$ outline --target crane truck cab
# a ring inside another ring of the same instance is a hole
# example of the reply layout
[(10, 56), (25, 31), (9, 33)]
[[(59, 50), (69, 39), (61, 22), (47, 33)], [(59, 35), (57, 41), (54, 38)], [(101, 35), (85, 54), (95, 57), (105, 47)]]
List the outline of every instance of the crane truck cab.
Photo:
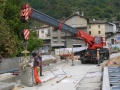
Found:
[[(106, 41), (105, 37), (97, 36), (95, 36), (94, 39), (93, 45), (94, 45), (96, 49), (92, 49), (92, 47), (91, 49), (92, 45), (88, 45), (88, 48), (87, 49), (80, 52), (80, 59), (82, 64), (84, 64), (88, 62), (91, 62), (98, 63), (98, 61), (99, 59), (101, 63), (105, 60), (109, 59), (110, 55), (110, 50), (108, 46), (106, 46)], [(99, 51), (99, 56), (98, 54)]]

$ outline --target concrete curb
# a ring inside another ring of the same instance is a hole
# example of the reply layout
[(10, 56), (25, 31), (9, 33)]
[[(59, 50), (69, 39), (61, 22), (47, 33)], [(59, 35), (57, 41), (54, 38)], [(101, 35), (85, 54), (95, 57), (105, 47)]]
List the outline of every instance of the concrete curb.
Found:
[(108, 67), (104, 67), (103, 77), (102, 86), (102, 90), (110, 90), (109, 75), (108, 74)]

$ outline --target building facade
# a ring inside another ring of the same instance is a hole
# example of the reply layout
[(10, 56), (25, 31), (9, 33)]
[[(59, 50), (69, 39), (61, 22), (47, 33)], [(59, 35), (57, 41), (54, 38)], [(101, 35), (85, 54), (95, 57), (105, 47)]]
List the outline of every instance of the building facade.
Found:
[(48, 53), (49, 49), (50, 51), (51, 43), (51, 33), (50, 35), (51, 27), (48, 25), (44, 25), (42, 26), (37, 30), (38, 38), (42, 39), (43, 41), (43, 45), (40, 49), (40, 52), (43, 53)]
[(88, 26), (88, 31), (89, 35), (94, 36), (105, 36), (105, 24), (108, 22), (102, 21), (90, 21), (89, 25)]
[[(74, 28), (76, 28), (77, 32), (79, 30), (81, 30), (87, 33), (87, 28), (89, 21), (88, 19), (83, 16), (80, 16), (80, 15), (76, 13), (76, 14), (73, 15), (65, 19), (65, 24), (66, 24)], [(66, 47), (70, 48), (75, 47), (87, 46), (86, 45), (86, 43), (82, 40), (78, 39), (80, 40), (71, 38), (66, 38)], [(67, 37), (67, 36), (66, 35), (66, 37)]]

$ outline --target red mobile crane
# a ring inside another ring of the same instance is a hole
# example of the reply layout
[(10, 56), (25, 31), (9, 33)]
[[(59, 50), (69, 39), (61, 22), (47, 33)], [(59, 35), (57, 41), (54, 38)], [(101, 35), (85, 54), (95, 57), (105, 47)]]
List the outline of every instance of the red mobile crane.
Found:
[[(74, 53), (80, 55), (81, 62), (84, 64), (85, 63), (87, 62), (85, 61), (92, 61), (97, 62), (99, 59), (101, 63), (104, 59), (108, 59), (109, 57), (109, 50), (108, 48), (104, 48), (104, 47), (106, 44), (105, 37), (93, 37), (86, 33), (81, 30), (78, 30), (63, 23), (47, 15), (32, 8), (27, 4), (26, 4), (21, 7), (20, 18), (21, 22), (25, 23), (29, 21), (30, 18), (36, 20), (36, 21), (44, 23), (53, 27), (59, 30), (63, 30), (62, 31), (72, 34), (70, 35), (73, 36), (83, 40), (88, 44), (88, 48), (85, 50), (78, 52)], [(99, 49), (99, 58), (97, 58), (97, 49)]]

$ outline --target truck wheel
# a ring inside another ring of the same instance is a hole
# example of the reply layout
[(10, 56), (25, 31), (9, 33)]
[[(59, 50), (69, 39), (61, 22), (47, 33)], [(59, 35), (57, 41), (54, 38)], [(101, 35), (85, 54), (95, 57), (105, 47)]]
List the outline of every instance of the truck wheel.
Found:
[(94, 63), (97, 64), (98, 64), (98, 60), (95, 60)]
[(104, 56), (104, 60), (110, 59), (109, 58), (109, 54), (108, 53)]

